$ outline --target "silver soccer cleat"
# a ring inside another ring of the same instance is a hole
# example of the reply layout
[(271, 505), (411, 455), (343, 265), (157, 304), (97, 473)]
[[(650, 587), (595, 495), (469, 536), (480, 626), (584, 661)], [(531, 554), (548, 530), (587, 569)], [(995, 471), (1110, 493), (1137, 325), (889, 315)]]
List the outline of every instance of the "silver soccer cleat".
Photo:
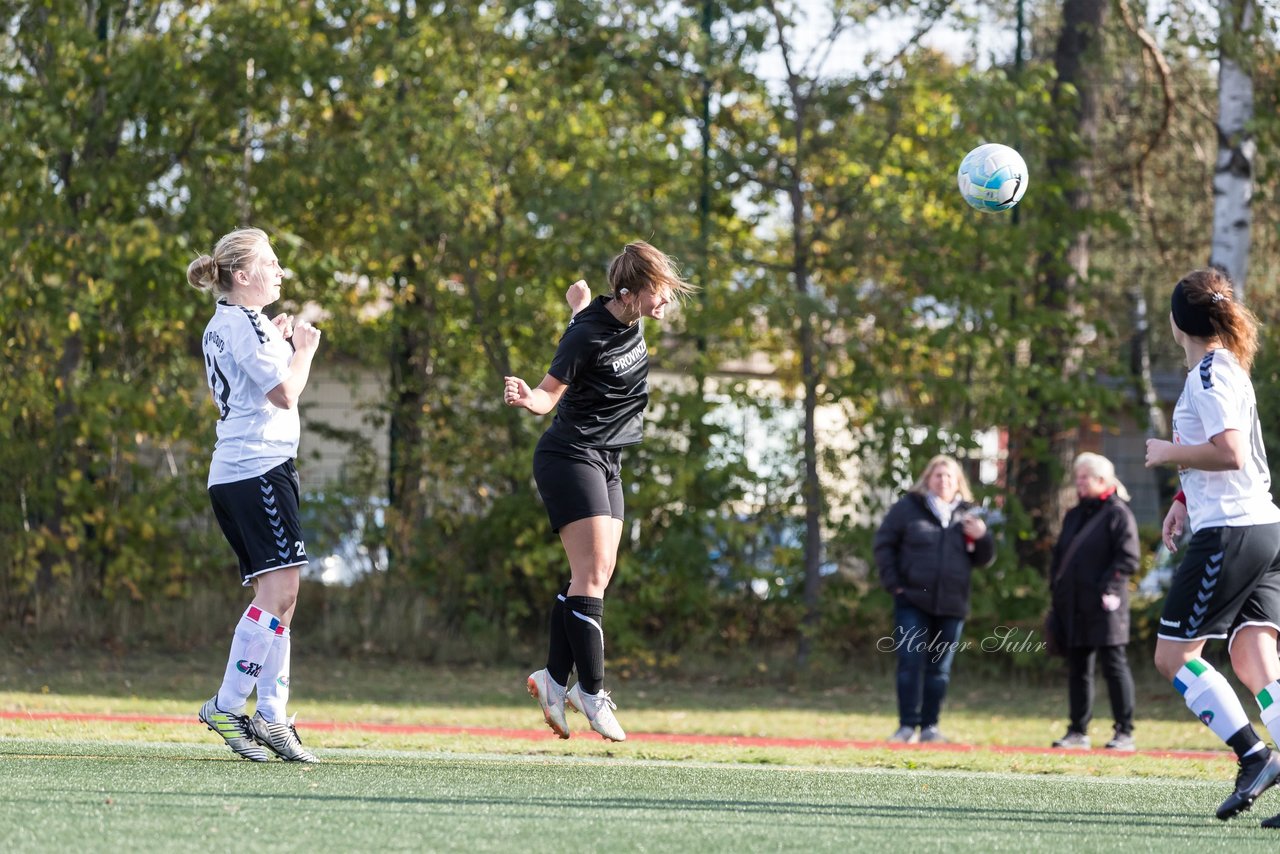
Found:
[(602, 690), (596, 696), (581, 690), (577, 683), (567, 692), (566, 701), (570, 707), (586, 716), (592, 728), (605, 739), (620, 742), (626, 739), (625, 732), (617, 721), (612, 711), (618, 707), (611, 699), (609, 692)]
[(287, 761), (314, 763), (318, 761), (317, 757), (303, 747), (294, 725), (295, 715), (286, 722), (280, 723), (267, 721), (260, 712), (256, 712), (253, 718), (249, 720), (249, 727), (255, 738), (281, 758)]
[(256, 742), (247, 716), (234, 712), (224, 712), (217, 707), (216, 695), (201, 706), (197, 717), (211, 730), (223, 737), (228, 747), (238, 755), (253, 761), (262, 762), (269, 761), (269, 754)]
[(527, 687), (530, 695), (537, 700), (544, 714), (544, 719), (553, 731), (562, 739), (570, 738), (570, 734), (565, 714), (566, 690), (551, 677), (546, 669), (534, 672), (527, 678)]

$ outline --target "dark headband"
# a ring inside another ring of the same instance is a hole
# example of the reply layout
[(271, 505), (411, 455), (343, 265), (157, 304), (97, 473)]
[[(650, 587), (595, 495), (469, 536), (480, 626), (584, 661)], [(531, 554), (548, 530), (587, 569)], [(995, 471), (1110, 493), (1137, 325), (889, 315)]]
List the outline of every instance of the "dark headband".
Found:
[(1174, 322), (1179, 329), (1189, 335), (1199, 338), (1213, 338), (1215, 333), (1206, 307), (1196, 307), (1189, 302), (1183, 282), (1179, 281), (1172, 292), (1171, 307)]

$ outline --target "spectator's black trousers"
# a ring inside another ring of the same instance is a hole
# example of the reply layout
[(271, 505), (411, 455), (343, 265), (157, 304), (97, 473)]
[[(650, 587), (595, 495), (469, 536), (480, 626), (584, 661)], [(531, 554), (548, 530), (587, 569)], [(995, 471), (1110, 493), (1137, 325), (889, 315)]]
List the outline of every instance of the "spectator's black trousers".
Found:
[(1134, 685), (1124, 645), (1095, 647), (1072, 647), (1068, 649), (1069, 680), (1070, 730), (1084, 735), (1092, 718), (1094, 694), (1094, 661), (1099, 660), (1110, 698), (1116, 733), (1132, 734), (1133, 728), (1134, 700)]

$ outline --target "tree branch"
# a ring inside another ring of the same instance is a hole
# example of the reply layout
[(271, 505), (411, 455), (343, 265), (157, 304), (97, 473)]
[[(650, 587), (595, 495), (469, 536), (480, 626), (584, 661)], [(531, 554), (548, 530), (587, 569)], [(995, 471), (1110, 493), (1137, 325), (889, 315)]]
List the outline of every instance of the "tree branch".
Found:
[(1146, 55), (1151, 59), (1159, 77), (1161, 87), (1163, 107), (1160, 123), (1140, 154), (1135, 165), (1140, 174), (1148, 159), (1168, 130), (1174, 105), (1174, 99), (1171, 82), (1172, 74), (1166, 59), (1152, 36), (1141, 27), (1133, 16), (1127, 0), (1117, 0), (1117, 5), (1126, 28), (1139, 40)]
[(1147, 162), (1168, 131), (1174, 106), (1174, 98), (1172, 88), (1172, 74), (1166, 59), (1155, 40), (1136, 20), (1127, 0), (1116, 0), (1123, 24), (1141, 44), (1144, 54), (1150, 58), (1159, 78), (1162, 96), (1162, 110), (1160, 123), (1150, 137), (1132, 165), (1135, 186), (1144, 214), (1161, 257), (1167, 259), (1169, 248), (1166, 242), (1162, 240), (1157, 226), (1155, 205), (1148, 188), (1145, 171)]
[(924, 16), (921, 23), (914, 32), (901, 47), (891, 60), (884, 64), (881, 68), (888, 68), (900, 63), (910, 50), (917, 46), (922, 38), (927, 35), (953, 4), (954, 0), (936, 0)]

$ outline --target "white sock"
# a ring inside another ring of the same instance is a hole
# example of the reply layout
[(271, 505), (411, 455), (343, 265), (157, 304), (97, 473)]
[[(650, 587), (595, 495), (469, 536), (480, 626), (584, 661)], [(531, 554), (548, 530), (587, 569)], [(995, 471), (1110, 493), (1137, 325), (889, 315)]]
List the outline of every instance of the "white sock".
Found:
[(1263, 724), (1269, 732), (1272, 742), (1280, 745), (1280, 679), (1270, 683), (1256, 696), (1260, 709), (1260, 716)]
[(286, 626), (282, 634), (277, 635), (269, 651), (257, 681), (257, 699), (256, 710), (269, 722), (283, 722), (287, 720), (286, 707), (289, 696), (291, 637), (290, 631)]
[(217, 705), (220, 710), (241, 713), (254, 687), (271, 647), (278, 634), (285, 630), (278, 618), (251, 604), (236, 625), (223, 681), (217, 693)]
[(1232, 736), (1242, 728), (1249, 725), (1248, 717), (1241, 703), (1224, 676), (1202, 659), (1193, 659), (1185, 664), (1174, 678), (1173, 683), (1183, 695), (1189, 709), (1225, 743)]

